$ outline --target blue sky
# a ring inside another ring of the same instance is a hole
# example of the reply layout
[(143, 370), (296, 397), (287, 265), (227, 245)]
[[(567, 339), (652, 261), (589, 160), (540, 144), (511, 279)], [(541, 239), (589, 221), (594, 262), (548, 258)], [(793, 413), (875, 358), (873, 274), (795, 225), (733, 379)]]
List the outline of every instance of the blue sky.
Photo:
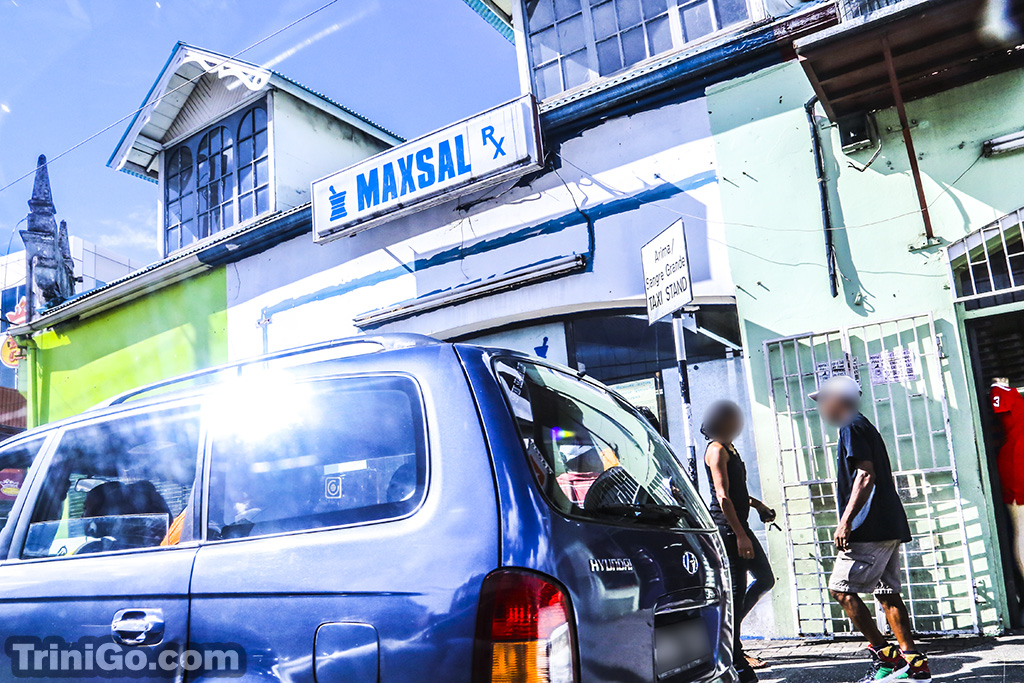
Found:
[[(0, 0), (0, 188), (32, 168), (39, 153), (53, 157), (137, 108), (178, 40), (232, 55), (326, 2), (315, 0)], [(519, 92), (514, 48), (460, 0), (343, 0), (240, 57), (261, 64), (273, 61), (275, 70), (327, 95), (409, 139), (516, 96)], [(107, 168), (105, 163), (127, 125), (126, 121), (51, 165), (50, 174), (59, 219), (67, 220), (71, 233), (147, 263), (156, 257), (156, 185)], [(4, 253), (12, 229), (26, 214), (32, 178), (0, 193), (0, 253)], [(22, 247), (15, 235), (12, 251)]]

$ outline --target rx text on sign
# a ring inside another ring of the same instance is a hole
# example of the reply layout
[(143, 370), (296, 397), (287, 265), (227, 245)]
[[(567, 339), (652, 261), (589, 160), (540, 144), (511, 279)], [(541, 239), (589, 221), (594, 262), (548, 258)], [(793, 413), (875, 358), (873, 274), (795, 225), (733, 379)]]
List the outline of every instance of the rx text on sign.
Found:
[(542, 161), (534, 101), (531, 96), (525, 96), (381, 153), (312, 183), (314, 241), (323, 242), (353, 234), (396, 218), (541, 168)]

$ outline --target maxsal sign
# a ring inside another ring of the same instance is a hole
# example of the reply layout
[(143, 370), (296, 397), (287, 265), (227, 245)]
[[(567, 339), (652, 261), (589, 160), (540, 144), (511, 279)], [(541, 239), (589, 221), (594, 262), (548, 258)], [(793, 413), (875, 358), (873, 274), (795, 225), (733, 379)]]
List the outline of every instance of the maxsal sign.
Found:
[(642, 267), (645, 280), (645, 292), (649, 321), (652, 325), (668, 315), (692, 302), (693, 297), (683, 220), (678, 220), (641, 248)]
[(312, 183), (313, 229), (315, 242), (324, 242), (368, 229), (389, 220), (538, 169), (543, 166), (536, 107), (532, 96), (525, 96), (391, 149)]

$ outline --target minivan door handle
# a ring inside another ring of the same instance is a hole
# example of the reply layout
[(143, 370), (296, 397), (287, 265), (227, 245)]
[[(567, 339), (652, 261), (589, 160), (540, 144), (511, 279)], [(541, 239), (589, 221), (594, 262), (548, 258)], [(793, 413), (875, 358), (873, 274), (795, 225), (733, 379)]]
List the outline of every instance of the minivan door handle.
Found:
[(115, 615), (111, 627), (111, 633), (114, 641), (120, 644), (128, 646), (148, 646), (160, 643), (163, 639), (165, 628), (162, 610), (158, 609), (142, 609), (131, 608), (118, 611)]

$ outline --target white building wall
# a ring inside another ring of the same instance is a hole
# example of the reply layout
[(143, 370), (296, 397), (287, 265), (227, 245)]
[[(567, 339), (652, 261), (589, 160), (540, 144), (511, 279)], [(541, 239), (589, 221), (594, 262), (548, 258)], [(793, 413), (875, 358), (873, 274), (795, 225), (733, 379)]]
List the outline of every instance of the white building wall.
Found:
[(706, 301), (726, 301), (733, 293), (724, 244), (714, 154), (705, 102), (703, 98), (605, 122), (547, 152), (557, 154), (558, 171), (546, 173), (521, 187), (492, 189), (480, 196), (466, 196), (351, 237), (319, 246), (303, 236), (232, 266), (228, 279), (228, 324), (231, 356), (237, 357), (360, 332), (351, 320), (358, 315), (475, 283), (485, 282), (562, 256), (587, 255), (587, 271), (439, 310), (383, 326), (379, 331), (412, 331), (446, 337), (480, 331), (512, 322), (581, 310), (643, 305), (643, 282), (639, 254), (642, 245), (679, 218), (685, 219), (695, 294)]
[(282, 211), (310, 201), (310, 182), (387, 149), (388, 145), (285, 92), (278, 90), (273, 93), (271, 114), (269, 123), (273, 148), (271, 156), (275, 181), (276, 207)]

